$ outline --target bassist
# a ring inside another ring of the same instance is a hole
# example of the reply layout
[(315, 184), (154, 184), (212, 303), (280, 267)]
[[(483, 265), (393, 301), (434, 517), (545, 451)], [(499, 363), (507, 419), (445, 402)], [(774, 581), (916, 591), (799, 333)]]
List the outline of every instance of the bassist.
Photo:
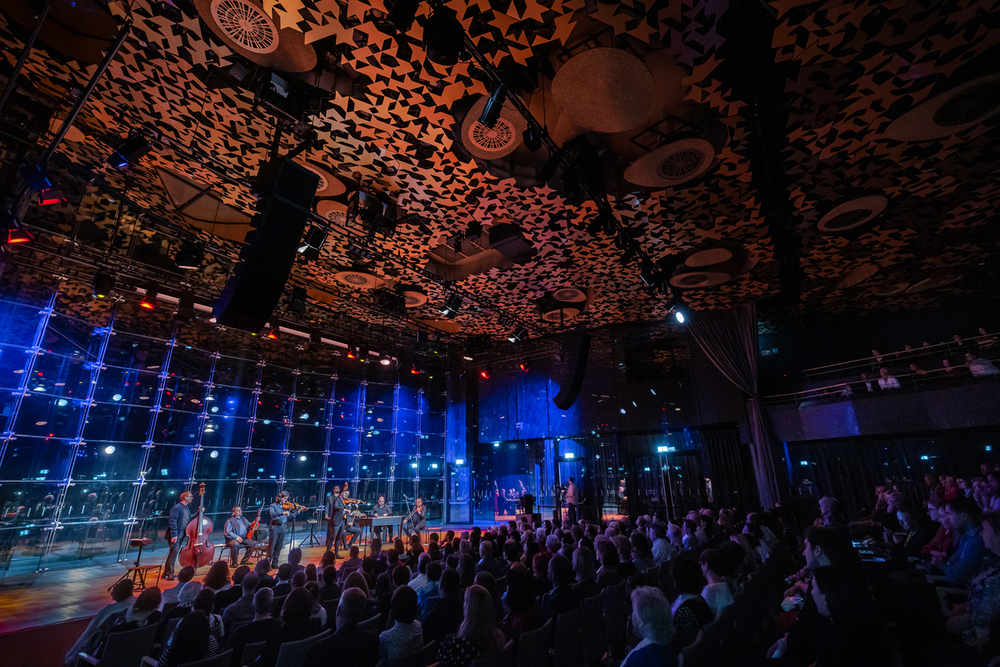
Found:
[(173, 506), (169, 513), (169, 519), (166, 537), (170, 545), (163, 577), (167, 580), (174, 580), (174, 566), (177, 556), (186, 540), (185, 529), (191, 519), (190, 504), (193, 499), (193, 495), (189, 490), (181, 493), (178, 503)]

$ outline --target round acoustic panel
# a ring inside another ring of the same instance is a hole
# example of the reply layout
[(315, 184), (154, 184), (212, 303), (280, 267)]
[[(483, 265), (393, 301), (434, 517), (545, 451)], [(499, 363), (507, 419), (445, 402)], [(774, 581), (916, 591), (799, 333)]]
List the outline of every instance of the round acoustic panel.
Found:
[(909, 288), (911, 283), (904, 280), (894, 279), (877, 286), (870, 292), (875, 296), (879, 297), (894, 296), (905, 293)]
[(645, 187), (674, 187), (695, 179), (704, 174), (712, 165), (715, 158), (715, 150), (710, 142), (697, 138), (688, 138), (672, 142), (656, 149), (631, 164), (625, 172), (624, 178), (631, 183)]
[(944, 273), (946, 274), (938, 274), (926, 277), (911, 285), (906, 291), (907, 294), (917, 293), (946, 286), (959, 280), (959, 276), (952, 274)]
[(325, 199), (317, 202), (315, 208), (317, 214), (333, 223), (342, 224), (346, 223), (347, 211), (347, 205), (341, 202)]
[(645, 124), (655, 112), (654, 79), (646, 65), (632, 53), (615, 48), (601, 47), (585, 51), (575, 56), (562, 65), (551, 84), (553, 98), (562, 111), (580, 126), (596, 132), (614, 133), (632, 130)]
[(949, 136), (975, 126), (1000, 112), (1000, 74), (992, 74), (969, 81), (920, 104), (893, 121), (886, 130), (885, 135), (891, 139), (910, 142), (933, 140)]
[(417, 308), (424, 305), (428, 302), (428, 297), (424, 291), (419, 287), (414, 285), (402, 285), (400, 288), (404, 301), (405, 308)]
[(716, 271), (690, 271), (682, 270), (681, 272), (674, 275), (670, 278), (670, 282), (671, 286), (681, 289), (705, 289), (715, 287), (731, 280), (733, 276), (729, 274)]
[(200, 17), (223, 42), (235, 52), (262, 66), (285, 72), (302, 72), (312, 70), (317, 65), (317, 56), (313, 47), (306, 44), (304, 33), (290, 28), (278, 28), (262, 5), (255, 0), (195, 0), (196, 8)]
[(699, 268), (713, 265), (728, 261), (733, 257), (733, 252), (726, 248), (722, 247), (713, 247), (696, 251), (687, 257), (684, 262), (688, 267)]
[(556, 300), (569, 303), (576, 303), (586, 301), (586, 295), (583, 291), (576, 288), (559, 288), (553, 294), (553, 296)]
[(352, 289), (368, 290), (375, 289), (378, 285), (379, 281), (376, 276), (363, 270), (356, 269), (337, 272), (334, 277), (336, 281)]
[(846, 202), (833, 209), (823, 216), (817, 226), (819, 231), (825, 233), (838, 233), (850, 230), (860, 226), (875, 218), (883, 212), (889, 201), (883, 196), (875, 195), (863, 197)]
[(860, 264), (843, 274), (838, 280), (836, 284), (836, 289), (844, 289), (858, 284), (870, 278), (878, 272), (878, 267), (872, 264)]
[[(77, 142), (84, 141), (87, 136), (75, 125), (71, 125), (64, 137), (67, 141)], [(61, 118), (53, 117), (50, 121), (49, 133), (55, 134), (62, 126), (65, 119)]]
[(473, 156), (487, 160), (499, 159), (513, 153), (522, 142), (522, 134), (527, 126), (526, 121), (512, 106), (505, 102), (501, 110), (500, 117), (491, 129), (479, 122), (488, 97), (482, 97), (474, 104), (466, 115), (462, 127), (462, 143)]
[(323, 168), (304, 160), (296, 159), (295, 163), (316, 175), (320, 178), (317, 188), (316, 197), (335, 197), (343, 194), (348, 190), (342, 181)]
[(541, 318), (543, 321), (557, 324), (574, 318), (580, 315), (580, 309), (573, 307), (568, 307), (564, 308), (558, 308), (542, 313)]

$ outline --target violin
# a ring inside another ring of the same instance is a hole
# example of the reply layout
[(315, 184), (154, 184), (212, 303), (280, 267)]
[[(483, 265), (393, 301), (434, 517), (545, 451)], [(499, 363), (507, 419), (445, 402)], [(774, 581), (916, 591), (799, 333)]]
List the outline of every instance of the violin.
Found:
[(202, 566), (210, 565), (213, 561), (215, 547), (210, 541), (210, 536), (213, 529), (212, 521), (204, 515), (204, 503), (205, 485), (203, 481), (199, 486), (199, 507), (196, 517), (192, 518), (185, 529), (185, 534), (187, 538), (187, 543), (178, 554), (178, 559), (182, 567), (192, 566), (196, 569)]
[(309, 510), (306, 506), (299, 504), (289, 500), (284, 502), (281, 506), (283, 510), (295, 513), (298, 513)]

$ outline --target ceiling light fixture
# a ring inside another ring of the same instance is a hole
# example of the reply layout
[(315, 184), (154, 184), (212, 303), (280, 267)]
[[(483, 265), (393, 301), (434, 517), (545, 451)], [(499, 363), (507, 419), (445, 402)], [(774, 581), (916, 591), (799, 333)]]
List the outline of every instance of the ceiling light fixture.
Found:
[(114, 290), (116, 282), (113, 276), (100, 269), (95, 275), (93, 279), (93, 297), (104, 299)]
[(528, 331), (524, 326), (519, 327), (513, 332), (508, 336), (508, 340), (513, 343), (520, 341), (524, 339), (528, 336)]
[(22, 227), (20, 222), (14, 214), (9, 209), (0, 209), (0, 241), (8, 245), (27, 243), (33, 240), (33, 235)]
[(194, 270), (200, 268), (203, 259), (204, 253), (202, 246), (195, 242), (191, 241), (184, 241), (177, 253), (174, 262), (178, 269), (185, 270)]
[(67, 202), (62, 192), (56, 188), (48, 188), (39, 192), (38, 197), (38, 205), (45, 206)]
[(501, 82), (496, 87), (491, 94), (483, 108), (479, 121), (479, 123), (489, 129), (493, 129), (500, 117), (503, 106), (507, 96), (509, 85), (505, 82)]
[(348, 345), (348, 351), (346, 357), (349, 359), (357, 359), (358, 355), (357, 351), (353, 343)]
[(479, 375), (482, 379), (489, 379), (492, 374), (492, 367), (488, 365), (488, 366), (480, 370)]
[(151, 147), (146, 139), (138, 134), (133, 134), (119, 144), (109, 157), (107, 161), (109, 165), (118, 169), (123, 169), (135, 164), (147, 153), (151, 150)]
[(441, 314), (450, 318), (455, 317), (462, 306), (463, 300), (462, 296), (458, 294), (451, 294), (446, 300), (444, 305), (440, 311)]
[(392, 364), (393, 361), (392, 356), (387, 353), (380, 354), (380, 364), (384, 366), (388, 366)]
[(436, 64), (449, 67), (455, 65), (465, 54), (465, 32), (454, 10), (440, 4), (435, 7), (433, 12), (424, 23), (423, 30), (423, 46), (428, 60)]
[(139, 304), (140, 308), (147, 310), (156, 310), (158, 306), (157, 296), (158, 298), (158, 288), (155, 284), (151, 284), (147, 289), (144, 297)]
[(306, 288), (301, 286), (293, 286), (288, 309), (289, 311), (301, 314), (305, 314), (307, 306), (306, 302), (307, 296)]
[[(176, 321), (184, 323), (190, 322), (196, 318), (194, 297), (193, 293), (188, 291), (180, 293), (177, 310), (175, 316)], [(216, 318), (212, 318), (213, 323)]]
[(303, 255), (304, 259), (311, 260), (318, 259), (323, 245), (327, 237), (327, 232), (321, 227), (313, 225), (307, 232), (298, 248), (298, 253)]
[(529, 372), (531, 365), (531, 359), (527, 358), (520, 362), (519, 367), (522, 372)]

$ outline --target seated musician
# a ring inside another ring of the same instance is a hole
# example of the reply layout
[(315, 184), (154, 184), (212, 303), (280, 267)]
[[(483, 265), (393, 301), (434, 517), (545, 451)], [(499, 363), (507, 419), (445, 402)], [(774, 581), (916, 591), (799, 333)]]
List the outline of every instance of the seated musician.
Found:
[[(348, 484), (344, 483), (342, 496), (344, 503), (348, 506), (345, 518), (344, 530), (341, 538), (345, 548), (348, 549), (355, 544), (362, 532), (360, 526), (355, 525), (355, 520), (357, 509), (358, 500), (350, 498)], [(346, 541), (350, 533), (350, 542)]]
[(426, 527), (426, 506), (424, 506), (422, 498), (416, 498), (416, 502), (414, 507), (407, 522), (408, 528), (406, 529), (408, 534), (418, 533)]
[(226, 544), (230, 549), (230, 565), (237, 566), (237, 553), (241, 545), (245, 549), (243, 558), (240, 563), (246, 565), (249, 561), (251, 548), (257, 545), (256, 541), (248, 537), (250, 522), (242, 516), (242, 508), (236, 505), (232, 510), (232, 516), (227, 519), (224, 528)]
[[(382, 517), (392, 516), (392, 510), (386, 503), (385, 496), (381, 495), (378, 497), (376, 505), (372, 508), (372, 516), (377, 518)], [(376, 537), (383, 539), (382, 531), (383, 527), (380, 526), (374, 529)], [(385, 526), (388, 535), (388, 539), (392, 539), (392, 526)]]

